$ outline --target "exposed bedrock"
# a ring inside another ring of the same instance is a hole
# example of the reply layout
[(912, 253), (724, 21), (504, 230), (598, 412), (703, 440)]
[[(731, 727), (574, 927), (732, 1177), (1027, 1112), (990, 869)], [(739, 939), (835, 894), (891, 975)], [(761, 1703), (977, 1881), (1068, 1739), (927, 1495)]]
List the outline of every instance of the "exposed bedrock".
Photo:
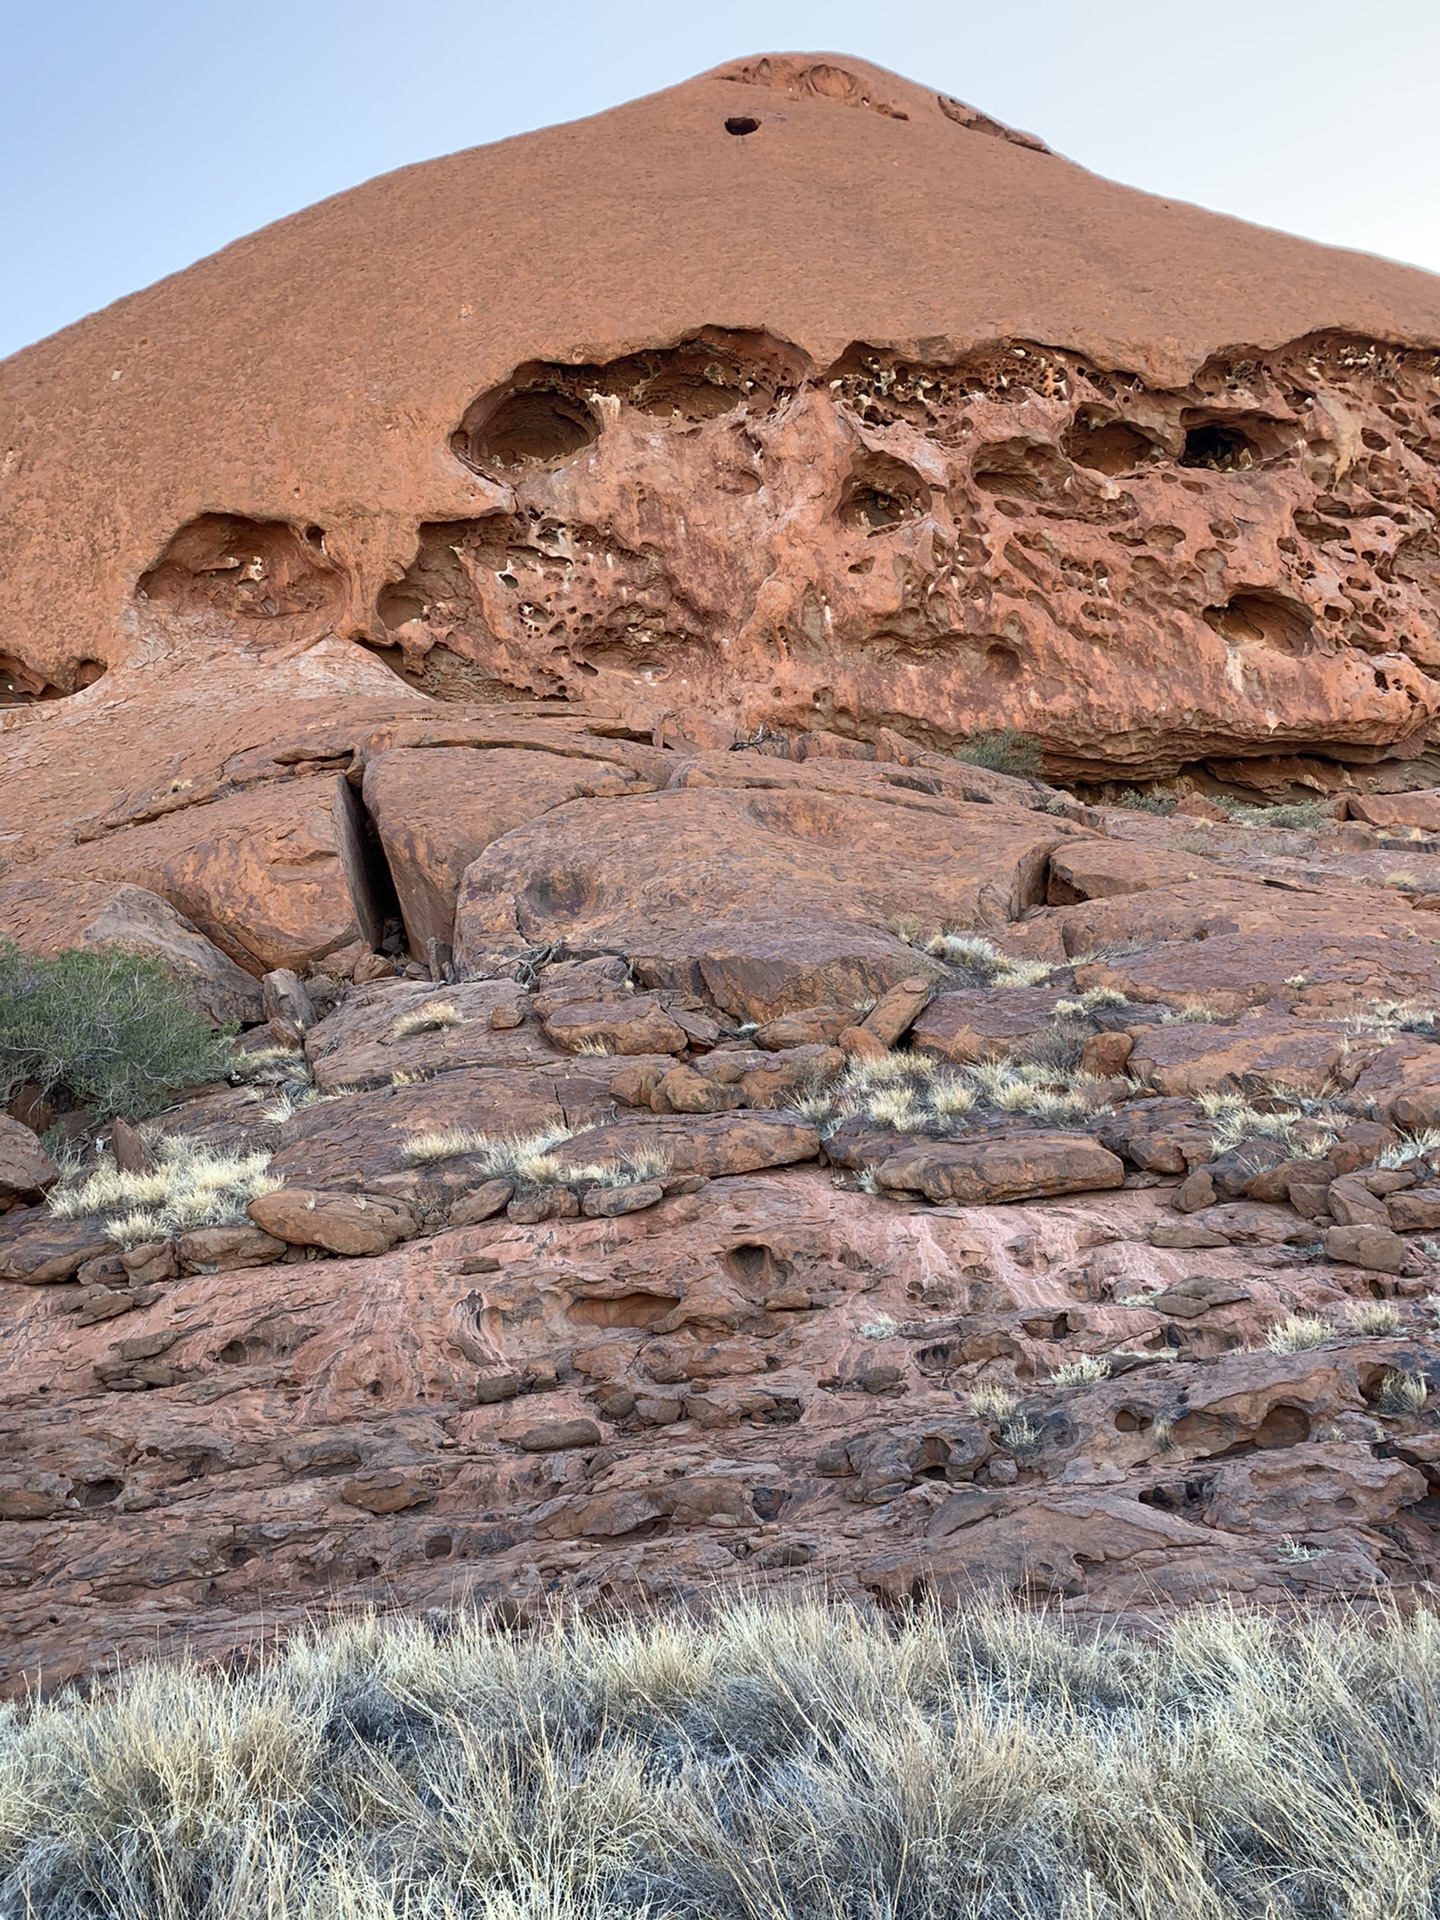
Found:
[(1238, 352), (1211, 360), (1186, 390), (1157, 390), (1059, 351), (1012, 342), (951, 365), (918, 365), (860, 346), (821, 372), (773, 339), (717, 333), (602, 367), (529, 366), (469, 408), (453, 440), (456, 453), (485, 477), (514, 487), (515, 511), (421, 529), (416, 560), (378, 609), (413, 672), (439, 646), (507, 685), (537, 694), (602, 695), (657, 712), (700, 706), (747, 728), (826, 728), (868, 739), (883, 725), (936, 745), (1008, 726), (1037, 736), (1051, 770), (1074, 777), (1169, 773), (1190, 759), (1317, 749), (1343, 760), (1417, 751), (1440, 708), (1440, 437), (1436, 431), (1437, 357), (1340, 337), (1309, 339), (1267, 355)]
[[(920, 365), (861, 346), (819, 371), (795, 348), (762, 334), (706, 329), (680, 344), (597, 366), (528, 363), (465, 410), (448, 449), (505, 509), (418, 527), (415, 556), (356, 628), (418, 691), (458, 701), (521, 695), (614, 700), (636, 726), (699, 709), (742, 731), (825, 729), (868, 741), (884, 726), (936, 747), (1005, 727), (1032, 734), (1061, 778), (1164, 777), (1190, 761), (1310, 753), (1357, 763), (1418, 754), (1440, 710), (1440, 356), (1334, 335), (1212, 358), (1185, 389), (1158, 389), (1058, 350), (1011, 341), (953, 363)], [(307, 642), (355, 621), (357, 584), (327, 552), (324, 531), (211, 514), (182, 527), (136, 589), (142, 622), (178, 634), (197, 624), (247, 645)]]

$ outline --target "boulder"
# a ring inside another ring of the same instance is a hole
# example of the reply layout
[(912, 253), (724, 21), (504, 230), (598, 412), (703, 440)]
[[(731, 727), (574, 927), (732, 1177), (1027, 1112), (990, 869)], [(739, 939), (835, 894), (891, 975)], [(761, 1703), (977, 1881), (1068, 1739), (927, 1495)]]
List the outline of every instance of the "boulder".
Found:
[(1094, 1125), (1095, 1134), (1104, 1146), (1144, 1171), (1182, 1175), (1210, 1160), (1213, 1148), (1212, 1131), (1188, 1101), (1162, 1098), (1152, 1100), (1142, 1099), (1129, 1102), (1116, 1114), (1101, 1117)]
[(1356, 1042), (1343, 1028), (1318, 1022), (1252, 1018), (1230, 1026), (1180, 1022), (1136, 1028), (1127, 1071), (1163, 1095), (1193, 1096), (1227, 1087), (1279, 1083), (1302, 1094), (1315, 1094), (1325, 1087)]
[[(610, 1084), (618, 1066), (613, 1060), (550, 1056), (546, 1063), (527, 1067), (456, 1070), (429, 1080), (382, 1087), (305, 1108), (285, 1124), (282, 1143), (270, 1166), (274, 1175), (294, 1185), (315, 1188), (364, 1188), (370, 1180), (404, 1171), (408, 1142), (416, 1135), (460, 1129), (492, 1137), (529, 1136), (567, 1126), (599, 1125), (616, 1111)], [(458, 1155), (440, 1163), (447, 1169), (469, 1165)], [(664, 1055), (658, 1064), (668, 1068), (674, 1062)]]
[(348, 1478), (341, 1483), (339, 1491), (342, 1502), (374, 1515), (388, 1516), (431, 1504), (436, 1496), (435, 1489), (399, 1471), (378, 1469)]
[(1053, 1023), (1055, 1003), (1063, 995), (1048, 988), (1003, 988), (941, 991), (918, 1018), (911, 1031), (911, 1048), (959, 1063), (1006, 1057), (1022, 1042), (1046, 1032)]
[(865, 1031), (874, 1037), (886, 1048), (894, 1048), (910, 1029), (932, 999), (935, 989), (933, 981), (923, 976), (912, 976), (901, 981), (878, 999), (875, 1005), (859, 1024)]
[(343, 1086), (366, 1088), (387, 1085), (398, 1072), (428, 1078), (475, 1067), (514, 1068), (554, 1059), (556, 1051), (536, 1023), (526, 1020), (527, 999), (511, 980), (449, 984), (393, 982), (359, 985), (305, 1035), (305, 1051), (317, 1086), (326, 1093)]
[(1123, 1183), (1124, 1169), (1118, 1157), (1093, 1140), (1078, 1134), (1026, 1132), (999, 1139), (916, 1143), (894, 1153), (875, 1168), (879, 1185), (891, 1191), (919, 1191), (932, 1201), (974, 1206), (1118, 1187)]
[(1389, 1227), (1389, 1218), (1385, 1201), (1375, 1195), (1354, 1175), (1344, 1175), (1332, 1181), (1327, 1190), (1327, 1210), (1340, 1227)]
[(196, 1229), (180, 1236), (176, 1248), (180, 1263), (191, 1271), (224, 1271), (269, 1265), (283, 1256), (287, 1242), (253, 1226), (235, 1224)]
[(760, 1024), (754, 1035), (756, 1046), (777, 1051), (833, 1042), (841, 1032), (854, 1023), (855, 1016), (852, 1008), (822, 1005), (800, 1009)]
[(506, 1430), (503, 1436), (526, 1452), (549, 1452), (597, 1446), (601, 1439), (600, 1429), (593, 1421), (582, 1418), (557, 1418), (532, 1423), (519, 1428)]
[(1324, 1248), (1328, 1259), (1339, 1263), (1383, 1273), (1398, 1274), (1402, 1270), (1407, 1252), (1406, 1243), (1386, 1225), (1379, 1224), (1335, 1225), (1324, 1233)]
[(45, 864), (44, 876), (16, 876), (15, 898), (0, 880), (0, 922), (21, 929), (26, 897), (40, 887), (59, 893), (76, 881), (126, 882), (169, 905), (185, 924), (179, 927), (146, 903), (127, 902), (114, 922), (116, 929), (138, 925), (163, 961), (167, 944), (177, 966), (194, 972), (199, 991), (243, 1019), (259, 1015), (259, 978), (246, 986), (192, 944), (196, 932), (239, 966), (246, 978), (279, 967), (299, 971), (356, 941), (360, 930), (342, 855), (343, 822), (337, 821), (334, 785), (324, 778), (291, 778), (212, 797), (206, 805), (184, 807), (58, 851)]
[(1245, 1302), (1253, 1298), (1250, 1290), (1242, 1284), (1216, 1277), (1196, 1275), (1146, 1297), (1145, 1304), (1152, 1311), (1188, 1320), (1221, 1306)]
[(585, 1217), (611, 1219), (641, 1211), (658, 1204), (664, 1197), (664, 1186), (656, 1180), (617, 1187), (597, 1187), (584, 1194), (581, 1204), (581, 1210)]
[(1274, 1001), (1313, 1016), (1341, 1017), (1368, 1010), (1376, 999), (1440, 999), (1440, 951), (1406, 927), (1397, 938), (1375, 930), (1376, 919), (1389, 917), (1370, 895), (1347, 902), (1338, 888), (1276, 931), (1226, 932), (1224, 914), (1212, 915), (1217, 930), (1203, 938), (1175, 941), (1129, 958), (1098, 959), (1077, 965), (1074, 979), (1081, 989), (1104, 986), (1118, 989), (1134, 1002), (1179, 1008), (1195, 1002), (1222, 1018)]
[(87, 1261), (118, 1251), (101, 1221), (95, 1219), (59, 1220), (39, 1211), (29, 1209), (0, 1218), (0, 1278), (32, 1286), (53, 1285), (72, 1280)]
[(1047, 904), (1058, 906), (1096, 899), (1116, 897), (1200, 879), (1204, 863), (1196, 858), (1126, 841), (1086, 840), (1066, 844), (1051, 854), (1047, 890)]
[(285, 1188), (253, 1199), (247, 1209), (251, 1220), (266, 1234), (289, 1245), (318, 1247), (344, 1257), (381, 1254), (399, 1241), (410, 1237), (418, 1230), (414, 1213), (402, 1202), (363, 1193), (331, 1193)]
[(1365, 1064), (1355, 1083), (1355, 1096), (1368, 1101), (1398, 1126), (1421, 1131), (1440, 1122), (1440, 1045), (1419, 1034), (1401, 1034)]
[(1440, 833), (1440, 790), (1422, 790), (1405, 793), (1384, 794), (1380, 793), (1348, 795), (1346, 803), (1349, 817), (1375, 826), (1414, 829), (1429, 833)]
[(1385, 1203), (1388, 1223), (1396, 1233), (1440, 1230), (1440, 1186), (1425, 1186), (1389, 1195)]
[(1210, 1249), (1230, 1245), (1229, 1239), (1224, 1233), (1204, 1225), (1196, 1217), (1182, 1221), (1159, 1221), (1150, 1227), (1147, 1234), (1148, 1243), (1153, 1247), (1177, 1250), (1195, 1250)]
[(510, 1181), (499, 1178), (487, 1180), (477, 1187), (460, 1195), (451, 1205), (447, 1223), (454, 1228), (478, 1224), (494, 1216), (507, 1206), (513, 1197), (514, 1189)]
[(1194, 1214), (1188, 1223), (1191, 1227), (1221, 1236), (1227, 1244), (1249, 1246), (1304, 1245), (1316, 1239), (1313, 1228), (1288, 1208), (1255, 1202), (1236, 1202), (1215, 1205)]
[(1214, 1469), (1206, 1499), (1206, 1518), (1212, 1525), (1230, 1530), (1273, 1535), (1332, 1531), (1343, 1514), (1346, 1524), (1377, 1528), (1392, 1519), (1402, 1508), (1424, 1498), (1429, 1490), (1424, 1474), (1396, 1459), (1375, 1459), (1367, 1448), (1336, 1442), (1316, 1442), (1302, 1448), (1262, 1451), (1220, 1464)]
[(665, 1158), (673, 1176), (697, 1175), (714, 1178), (788, 1165), (818, 1157), (820, 1140), (815, 1128), (792, 1116), (773, 1113), (739, 1112), (715, 1115), (659, 1117), (647, 1120), (625, 1118), (612, 1126), (581, 1131), (553, 1150), (562, 1167), (615, 1160), (633, 1152), (657, 1152)]
[(32, 1130), (4, 1113), (0, 1113), (0, 1202), (37, 1197), (59, 1179), (59, 1171)]
[(1044, 815), (943, 800), (910, 806), (891, 796), (778, 787), (734, 792), (680, 789), (612, 801), (573, 800), (499, 840), (465, 873), (456, 912), (456, 955), (475, 971), (507, 971), (530, 944), (559, 941), (626, 954), (645, 983), (703, 990), (728, 1014), (760, 1021), (826, 1001), (843, 1004), (882, 994), (918, 971), (915, 949), (883, 929), (898, 916), (911, 915), (927, 926), (1004, 924), (1034, 898), (1048, 852), (1074, 829)]
[(652, 995), (638, 994), (622, 999), (574, 1002), (553, 1008), (544, 1017), (544, 1031), (556, 1046), (571, 1054), (583, 1050), (630, 1056), (685, 1052), (689, 1043), (687, 1034), (668, 1013), (662, 1003)]
[(367, 760), (363, 785), (364, 800), (378, 830), (398, 896), (411, 952), (423, 957), (430, 939), (453, 944), (456, 901), (464, 872), (495, 840), (564, 803), (581, 797), (610, 798), (650, 789), (618, 743), (572, 739), (558, 752), (480, 742), (470, 746), (437, 745), (384, 749)]

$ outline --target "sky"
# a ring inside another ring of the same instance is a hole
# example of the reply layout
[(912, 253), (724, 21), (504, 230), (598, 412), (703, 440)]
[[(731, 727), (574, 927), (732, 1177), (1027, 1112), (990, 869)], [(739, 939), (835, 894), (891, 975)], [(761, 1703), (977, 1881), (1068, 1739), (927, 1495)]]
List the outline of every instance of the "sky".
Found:
[(167, 0), (3, 0), (4, 106), (0, 119), (0, 355), (6, 355), (288, 213), (400, 165), (599, 111), (746, 54), (813, 49), (857, 55), (969, 101), (1109, 178), (1334, 244), (1363, 249), (1440, 271), (1440, 0), (1009, 0), (831, 0), (639, 0), (634, 4), (473, 0), (255, 0), (224, 7)]

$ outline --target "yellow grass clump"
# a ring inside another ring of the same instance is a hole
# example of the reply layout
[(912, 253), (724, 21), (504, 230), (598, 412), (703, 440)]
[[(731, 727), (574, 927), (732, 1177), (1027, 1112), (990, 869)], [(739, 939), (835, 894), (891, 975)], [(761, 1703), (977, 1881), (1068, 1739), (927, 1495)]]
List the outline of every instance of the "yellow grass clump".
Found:
[(883, 1623), (856, 1608), (731, 1602), (702, 1615), (554, 1622), (520, 1635), (468, 1610), (447, 1619), (361, 1619), (290, 1643), (250, 1670), (150, 1666), (114, 1677), (88, 1697), (38, 1695), (0, 1710), (0, 1913), (27, 1920), (814, 1920), (1428, 1920), (1439, 1903), (1440, 1619), (1426, 1610), (1369, 1623), (1265, 1617), (1223, 1608), (1185, 1615), (1143, 1639), (1064, 1626), (1056, 1617), (995, 1605), (943, 1614), (924, 1604)]

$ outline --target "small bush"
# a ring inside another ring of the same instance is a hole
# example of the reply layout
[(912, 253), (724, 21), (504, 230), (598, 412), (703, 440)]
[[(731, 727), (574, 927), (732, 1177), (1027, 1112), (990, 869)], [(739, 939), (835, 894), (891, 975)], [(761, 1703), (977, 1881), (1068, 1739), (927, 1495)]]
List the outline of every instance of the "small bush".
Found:
[(948, 932), (937, 936), (927, 943), (924, 952), (969, 977), (968, 984), (979, 986), (1028, 987), (1042, 983), (1055, 968), (1048, 963), (1003, 955), (988, 938), (976, 934)]
[(26, 958), (11, 941), (0, 942), (0, 1105), (22, 1081), (35, 1081), (49, 1094), (62, 1089), (99, 1118), (139, 1118), (158, 1112), (177, 1090), (222, 1078), (233, 1065), (231, 1042), (195, 1013), (157, 962), (112, 948), (72, 948), (51, 958)]
[(1014, 1412), (1018, 1402), (1014, 1392), (1000, 1383), (986, 1383), (982, 1382), (971, 1391), (970, 1398), (971, 1409), (975, 1416), (988, 1424), (999, 1425), (1007, 1421)]
[(966, 764), (1018, 777), (1035, 777), (1040, 775), (1042, 760), (1040, 744), (1033, 737), (1014, 727), (999, 730), (982, 732), (972, 736), (954, 751), (956, 759)]
[(1437, 1034), (1437, 1016), (1435, 1010), (1413, 1001), (1377, 1001), (1371, 1002), (1367, 1011), (1352, 1016), (1350, 1025), (1359, 1031), (1375, 1030), (1387, 1038), (1398, 1032), (1410, 1032), (1434, 1039)]
[(865, 1339), (875, 1341), (885, 1340), (894, 1336), (898, 1330), (898, 1324), (891, 1316), (882, 1314), (872, 1321), (864, 1323), (859, 1330), (860, 1336)]
[(1331, 807), (1320, 801), (1306, 801), (1268, 805), (1243, 802), (1228, 796), (1219, 796), (1215, 801), (1234, 823), (1242, 826), (1317, 831), (1335, 822)]
[(1176, 1008), (1166, 1007), (1160, 1014), (1160, 1024), (1214, 1024), (1217, 1016), (1201, 1002), (1189, 1001)]
[(564, 1176), (567, 1182), (599, 1187), (612, 1188), (643, 1184), (665, 1178), (671, 1171), (671, 1159), (662, 1151), (650, 1148), (637, 1148), (623, 1153), (614, 1159), (588, 1163), (567, 1169)]
[(1132, 789), (1126, 789), (1118, 795), (1115, 805), (1164, 817), (1172, 815), (1178, 804), (1178, 796), (1155, 789), (1143, 792)]
[(1272, 1112), (1260, 1112), (1242, 1094), (1211, 1092), (1200, 1095), (1195, 1104), (1211, 1124), (1214, 1149), (1221, 1154), (1254, 1138), (1273, 1139), (1294, 1158), (1322, 1158), (1334, 1137), (1334, 1126), (1323, 1116), (1306, 1115), (1297, 1104)]
[(407, 1165), (427, 1165), (464, 1154), (483, 1151), (491, 1145), (490, 1137), (469, 1129), (456, 1128), (452, 1129), (435, 1129), (408, 1137), (402, 1145), (402, 1157)]
[(1040, 1437), (1032, 1422), (1026, 1416), (1016, 1415), (1002, 1423), (998, 1431), (998, 1439), (1008, 1453), (1019, 1460), (1037, 1452), (1040, 1445)]
[(1092, 1014), (1099, 1011), (1123, 1008), (1130, 1004), (1127, 995), (1113, 987), (1096, 987), (1088, 990), (1076, 999), (1058, 999), (1053, 1010), (1057, 1020)]

